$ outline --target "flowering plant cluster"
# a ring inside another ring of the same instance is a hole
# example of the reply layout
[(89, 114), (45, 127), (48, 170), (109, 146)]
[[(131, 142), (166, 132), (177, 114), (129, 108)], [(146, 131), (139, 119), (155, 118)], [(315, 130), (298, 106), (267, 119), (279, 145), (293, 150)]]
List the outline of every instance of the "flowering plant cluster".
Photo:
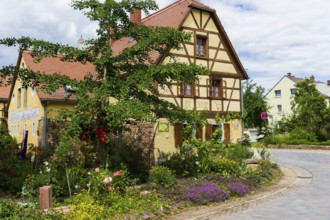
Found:
[(112, 191), (119, 192), (125, 192), (126, 188), (135, 184), (135, 181), (130, 179), (127, 171), (125, 167), (121, 170), (117, 170), (119, 171), (112, 172), (106, 169), (96, 168), (92, 172), (88, 172), (89, 177), (89, 181), (87, 185), (89, 192), (97, 196), (105, 193), (114, 192)]
[(51, 160), (56, 163), (59, 164), (70, 166), (75, 165), (81, 165), (84, 163), (85, 159), (84, 160), (84, 155), (81, 150), (83, 143), (76, 141), (72, 140), (62, 141), (54, 151), (53, 155), (51, 156)]
[(189, 189), (186, 198), (191, 201), (198, 204), (207, 204), (211, 202), (217, 202), (224, 201), (229, 198), (229, 196), (228, 192), (220, 188), (215, 184), (210, 182), (208, 182), (203, 184), (199, 187)]
[(241, 181), (237, 181), (239, 182), (234, 182), (230, 183), (229, 188), (231, 192), (237, 195), (242, 196), (252, 191), (250, 189), (249, 187), (244, 185)]

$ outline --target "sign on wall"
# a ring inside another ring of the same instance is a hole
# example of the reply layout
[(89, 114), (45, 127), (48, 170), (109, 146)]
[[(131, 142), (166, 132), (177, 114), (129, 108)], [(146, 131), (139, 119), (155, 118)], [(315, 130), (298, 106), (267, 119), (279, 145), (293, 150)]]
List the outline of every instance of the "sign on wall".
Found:
[(29, 108), (28, 110), (20, 111), (15, 111), (9, 114), (9, 121), (12, 122), (18, 122), (22, 121), (33, 120), (38, 119), (39, 113), (39, 109), (37, 108)]

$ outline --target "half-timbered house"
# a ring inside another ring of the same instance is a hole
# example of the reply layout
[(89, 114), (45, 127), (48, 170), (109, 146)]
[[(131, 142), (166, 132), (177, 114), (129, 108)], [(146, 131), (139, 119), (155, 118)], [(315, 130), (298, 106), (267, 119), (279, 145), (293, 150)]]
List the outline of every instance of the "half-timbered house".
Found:
[[(210, 74), (206, 76), (199, 76), (198, 82), (193, 84), (187, 83), (173, 83), (167, 88), (158, 88), (161, 98), (173, 103), (178, 106), (187, 110), (207, 111), (209, 124), (204, 127), (197, 126), (196, 133), (197, 137), (201, 139), (206, 140), (210, 138), (213, 130), (217, 126), (222, 126), (224, 130), (224, 138), (227, 142), (231, 141), (235, 141), (242, 136), (242, 124), (241, 120), (233, 120), (227, 123), (220, 125), (216, 124), (215, 117), (218, 114), (223, 115), (231, 113), (242, 114), (242, 94), (241, 81), (249, 78), (238, 57), (214, 9), (195, 0), (177, 0), (172, 4), (142, 19), (140, 10), (136, 9), (131, 12), (131, 21), (137, 23), (148, 26), (161, 26), (172, 27), (193, 34), (190, 42), (182, 44), (182, 50), (170, 50), (170, 54), (176, 58), (176, 61), (192, 64), (202, 65), (206, 67), (210, 70)], [(161, 151), (166, 152), (175, 152), (182, 143), (183, 130), (184, 124), (170, 125), (166, 119), (159, 119), (154, 137), (154, 146)], [(112, 46), (116, 54), (135, 43), (125, 38), (114, 42)], [(151, 58), (158, 64), (171, 62), (171, 58), (161, 54)]]

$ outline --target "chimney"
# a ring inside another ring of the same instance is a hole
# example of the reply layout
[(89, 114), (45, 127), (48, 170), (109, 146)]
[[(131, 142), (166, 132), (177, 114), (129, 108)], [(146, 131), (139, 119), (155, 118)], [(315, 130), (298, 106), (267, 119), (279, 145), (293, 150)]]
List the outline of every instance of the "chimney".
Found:
[(327, 80), (327, 85), (330, 86), (330, 80)]
[(312, 75), (311, 75), (310, 79), (313, 83), (315, 81), (315, 77)]
[(130, 19), (132, 23), (137, 24), (138, 24), (138, 25), (142, 23), (142, 16), (141, 9), (139, 8), (133, 8), (130, 13)]
[(287, 76), (291, 78), (292, 76), (292, 74), (291, 73), (287, 73)]

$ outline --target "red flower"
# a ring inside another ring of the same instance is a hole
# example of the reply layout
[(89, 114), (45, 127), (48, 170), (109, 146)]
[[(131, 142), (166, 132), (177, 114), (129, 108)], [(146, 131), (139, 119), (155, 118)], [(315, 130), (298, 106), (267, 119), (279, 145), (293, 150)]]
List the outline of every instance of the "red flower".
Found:
[(122, 172), (118, 171), (113, 174), (114, 177), (118, 177), (122, 175)]

